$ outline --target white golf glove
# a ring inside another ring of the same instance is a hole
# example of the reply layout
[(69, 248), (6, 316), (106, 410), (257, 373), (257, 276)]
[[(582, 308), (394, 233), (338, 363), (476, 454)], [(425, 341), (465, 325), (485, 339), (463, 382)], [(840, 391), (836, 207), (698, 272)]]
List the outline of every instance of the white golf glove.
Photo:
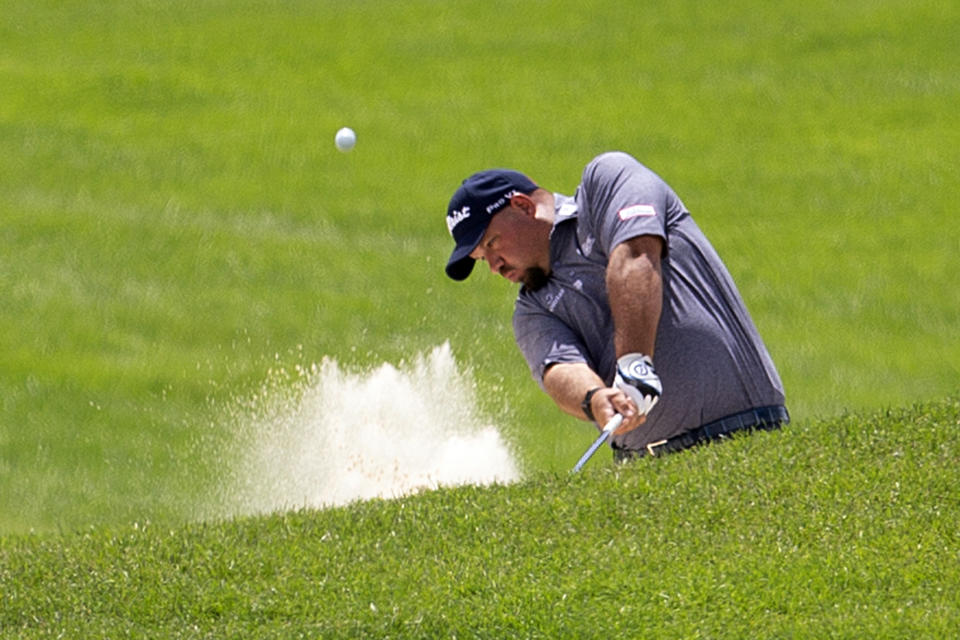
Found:
[(641, 415), (647, 415), (657, 403), (662, 392), (662, 383), (655, 371), (650, 357), (639, 353), (630, 353), (618, 358), (614, 386), (623, 391), (636, 405)]

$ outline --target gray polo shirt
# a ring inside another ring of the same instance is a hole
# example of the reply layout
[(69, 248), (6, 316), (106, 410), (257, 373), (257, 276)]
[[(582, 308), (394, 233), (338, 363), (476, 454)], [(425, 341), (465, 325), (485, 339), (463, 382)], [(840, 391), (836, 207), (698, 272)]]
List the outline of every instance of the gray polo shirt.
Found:
[(535, 379), (542, 387), (544, 370), (553, 363), (586, 363), (610, 386), (614, 380), (616, 364), (613, 339), (613, 323), (606, 294), (605, 273), (609, 255), (618, 244), (641, 235), (657, 235), (666, 241), (662, 261), (663, 305), (656, 338), (654, 364), (663, 384), (663, 395), (643, 426), (615, 439), (616, 446), (637, 450), (649, 443), (677, 435), (711, 421), (752, 408), (784, 403), (783, 387), (777, 371), (727, 269), (673, 190), (659, 177), (626, 153), (610, 152), (596, 158), (587, 165), (574, 198), (556, 194), (556, 214), (551, 236), (551, 274), (547, 285), (535, 292), (522, 287), (517, 297), (513, 321), (515, 337)]

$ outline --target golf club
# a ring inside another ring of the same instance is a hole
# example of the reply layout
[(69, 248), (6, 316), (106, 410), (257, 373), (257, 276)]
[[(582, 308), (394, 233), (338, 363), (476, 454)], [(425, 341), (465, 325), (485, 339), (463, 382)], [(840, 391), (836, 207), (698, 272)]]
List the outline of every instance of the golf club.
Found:
[(595, 452), (608, 438), (613, 431), (619, 427), (623, 419), (622, 415), (616, 413), (606, 424), (603, 428), (601, 434), (583, 455), (576, 464), (572, 471), (574, 473), (579, 472), (583, 466), (592, 456)]

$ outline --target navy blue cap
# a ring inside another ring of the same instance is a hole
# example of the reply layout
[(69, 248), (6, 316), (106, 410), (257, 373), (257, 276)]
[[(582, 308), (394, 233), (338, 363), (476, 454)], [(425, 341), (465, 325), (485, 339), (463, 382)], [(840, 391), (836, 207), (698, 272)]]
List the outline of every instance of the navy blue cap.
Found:
[(449, 277), (458, 281), (466, 279), (472, 271), (475, 260), (470, 256), (485, 234), (488, 224), (495, 214), (509, 204), (511, 198), (517, 193), (530, 194), (539, 187), (524, 175), (516, 171), (504, 169), (492, 169), (476, 173), (466, 178), (451, 198), (447, 211), (446, 219), (447, 225), (456, 245), (446, 266), (446, 272)]

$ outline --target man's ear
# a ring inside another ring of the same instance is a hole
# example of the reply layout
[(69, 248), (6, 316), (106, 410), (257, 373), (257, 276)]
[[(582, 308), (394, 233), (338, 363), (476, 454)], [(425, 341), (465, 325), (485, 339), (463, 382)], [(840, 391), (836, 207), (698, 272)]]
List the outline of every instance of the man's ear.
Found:
[(536, 203), (530, 196), (521, 192), (517, 192), (510, 198), (510, 206), (511, 206), (523, 212), (527, 216), (532, 218), (535, 217), (537, 208)]

